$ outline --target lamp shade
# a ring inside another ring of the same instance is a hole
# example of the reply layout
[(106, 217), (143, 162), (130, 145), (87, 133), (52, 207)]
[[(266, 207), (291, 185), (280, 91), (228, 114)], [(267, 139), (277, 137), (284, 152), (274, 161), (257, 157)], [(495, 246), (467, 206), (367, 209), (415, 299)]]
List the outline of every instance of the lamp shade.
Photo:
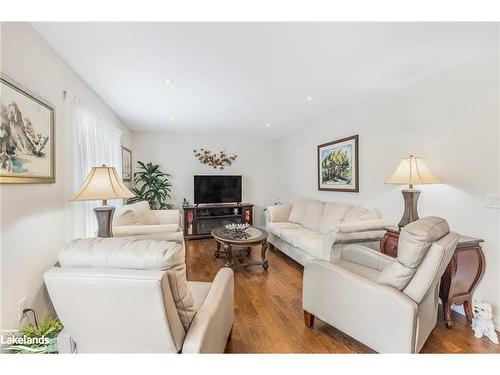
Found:
[(439, 183), (442, 181), (432, 174), (424, 163), (423, 158), (410, 155), (411, 157), (402, 159), (397, 169), (385, 182), (387, 184), (409, 185), (432, 184)]
[(122, 182), (115, 168), (103, 165), (102, 167), (93, 167), (80, 188), (74, 195), (72, 200), (82, 201), (83, 200), (98, 200), (119, 199), (130, 198), (135, 196)]

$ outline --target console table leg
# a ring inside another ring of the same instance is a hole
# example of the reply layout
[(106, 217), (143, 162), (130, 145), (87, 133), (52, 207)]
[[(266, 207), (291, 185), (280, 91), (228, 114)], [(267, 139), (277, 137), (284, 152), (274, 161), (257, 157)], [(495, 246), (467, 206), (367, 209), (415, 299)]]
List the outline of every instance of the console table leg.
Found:
[(471, 307), (470, 296), (469, 299), (465, 300), (463, 304), (463, 305), (467, 320), (470, 322), (471, 322), (473, 318), (472, 305)]
[(265, 241), (262, 243), (261, 256), (263, 262), (263, 266), (264, 270), (267, 270), (269, 265), (268, 266), (268, 261), (266, 258), (266, 253), (268, 244), (267, 241)]
[(453, 327), (453, 323), (451, 315), (451, 303), (447, 302), (443, 302), (444, 321), (447, 328), (450, 329)]

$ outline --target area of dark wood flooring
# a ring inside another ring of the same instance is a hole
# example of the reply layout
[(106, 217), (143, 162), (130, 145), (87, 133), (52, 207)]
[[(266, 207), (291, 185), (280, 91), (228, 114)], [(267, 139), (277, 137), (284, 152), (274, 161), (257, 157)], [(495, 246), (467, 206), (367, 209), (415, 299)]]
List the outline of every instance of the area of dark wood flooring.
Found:
[[(304, 326), (302, 306), (302, 278), (303, 268), (298, 264), (277, 250), (271, 249), (267, 253), (269, 261), (269, 268), (266, 272), (261, 266), (252, 266), (236, 269), (235, 274), (235, 320), (232, 339), (227, 345), (226, 352), (231, 353), (374, 353), (371, 349), (316, 318), (313, 330)], [(442, 320), (442, 312), (440, 308), (438, 323), (422, 350), (422, 353), (500, 353), (500, 346), (492, 344), (487, 338), (476, 339), (469, 324), (463, 316), (454, 312), (453, 317), (455, 323), (453, 329), (447, 329)], [(225, 262), (222, 258), (217, 259), (214, 255), (215, 241), (209, 239), (186, 241), (186, 257), (188, 280), (199, 281), (211, 281)], [(254, 248), (251, 256), (260, 259), (260, 249)]]

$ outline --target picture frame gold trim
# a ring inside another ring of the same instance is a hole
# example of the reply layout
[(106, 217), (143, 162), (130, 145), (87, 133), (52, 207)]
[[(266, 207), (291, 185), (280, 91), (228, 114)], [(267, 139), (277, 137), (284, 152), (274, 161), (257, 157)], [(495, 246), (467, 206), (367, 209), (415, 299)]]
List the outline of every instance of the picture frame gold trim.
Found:
[[(359, 193), (359, 135), (355, 135), (353, 136), (347, 137), (330, 142), (318, 145), (317, 148), (317, 183), (319, 191), (329, 191), (344, 192)], [(348, 141), (353, 141), (354, 147), (354, 155), (355, 161), (353, 166), (355, 170), (354, 171), (355, 182), (353, 188), (338, 188), (330, 187), (326, 188), (321, 186), (321, 176), (320, 153), (322, 148), (336, 144), (345, 142)]]
[(49, 102), (35, 94), (5, 74), (0, 72), (0, 82), (8, 86), (26, 96), (30, 99), (38, 103), (49, 110), (50, 116), (50, 163), (50, 176), (8, 176), (0, 174), (0, 184), (30, 184), (51, 183), (55, 183), (56, 179), (56, 168), (55, 129), (55, 107)]

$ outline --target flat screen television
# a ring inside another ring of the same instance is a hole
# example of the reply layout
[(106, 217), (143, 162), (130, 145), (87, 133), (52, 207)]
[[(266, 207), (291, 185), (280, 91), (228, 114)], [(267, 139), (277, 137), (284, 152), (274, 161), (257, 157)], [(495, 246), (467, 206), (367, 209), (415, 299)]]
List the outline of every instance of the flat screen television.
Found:
[(242, 198), (242, 176), (218, 175), (194, 175), (194, 203), (197, 204), (220, 203), (226, 203), (241, 202)]

